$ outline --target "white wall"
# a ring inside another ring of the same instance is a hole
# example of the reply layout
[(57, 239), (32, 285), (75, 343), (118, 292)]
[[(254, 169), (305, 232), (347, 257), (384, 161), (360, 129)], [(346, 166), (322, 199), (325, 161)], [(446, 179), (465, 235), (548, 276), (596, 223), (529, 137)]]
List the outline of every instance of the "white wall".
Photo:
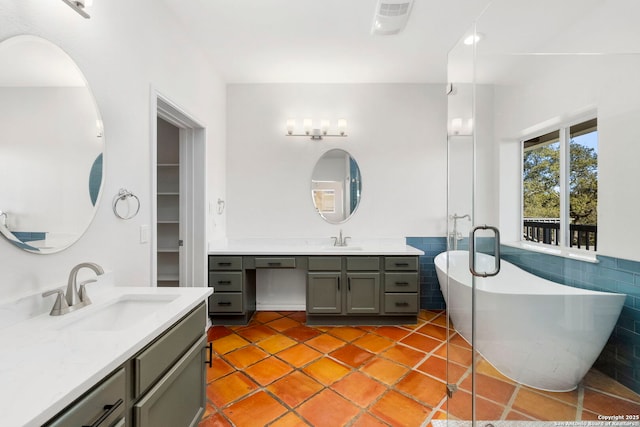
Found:
[[(446, 231), (446, 99), (444, 85), (396, 84), (234, 84), (227, 87), (227, 115), (228, 145), (227, 150), (228, 238), (265, 237), (326, 237), (336, 235), (341, 227), (350, 237), (444, 236)], [(330, 225), (320, 218), (313, 207), (310, 191), (310, 179), (315, 164), (322, 154), (331, 148), (343, 148), (357, 160), (362, 176), (362, 197), (360, 206), (353, 217), (342, 225)], [(285, 137), (286, 118), (297, 118), (297, 133), (302, 132), (302, 120), (305, 116), (313, 118), (317, 127), (321, 118), (331, 119), (333, 133), (338, 118), (348, 119), (348, 138), (326, 138), (321, 141), (313, 141), (307, 137)]]
[(591, 110), (597, 109), (599, 138), (598, 157), (599, 196), (598, 203), (598, 254), (634, 260), (640, 260), (635, 222), (640, 208), (637, 185), (640, 180), (638, 161), (640, 157), (640, 128), (637, 121), (640, 116), (640, 78), (637, 72), (640, 67), (640, 55), (608, 55), (604, 56), (541, 56), (528, 59), (526, 77), (512, 84), (496, 86), (495, 126), (500, 152), (500, 222), (505, 239), (518, 240), (520, 192), (520, 152), (518, 140), (528, 132), (540, 132)]
[[(97, 1), (90, 10), (91, 19), (85, 20), (60, 1), (24, 0), (0, 0), (0, 41), (18, 34), (33, 34), (48, 39), (62, 48), (74, 59), (84, 74), (94, 94), (103, 119), (106, 148), (104, 189), (96, 217), (80, 241), (64, 251), (53, 255), (37, 255), (21, 251), (8, 242), (0, 241), (0, 300), (11, 299), (41, 291), (65, 283), (71, 267), (82, 261), (93, 261), (114, 272), (115, 283), (123, 285), (150, 285), (151, 248), (149, 244), (139, 244), (139, 227), (151, 222), (151, 184), (150, 134), (151, 128), (150, 94), (153, 87), (207, 127), (208, 185), (209, 200), (224, 198), (225, 154), (225, 98), (224, 85), (216, 75), (214, 66), (186, 36), (185, 32), (159, 2), (150, 0), (127, 1), (123, 0)], [(112, 212), (111, 201), (122, 186), (138, 195), (142, 205), (139, 216), (129, 221), (118, 220)], [(208, 230), (209, 236), (223, 235), (224, 218), (211, 215)]]

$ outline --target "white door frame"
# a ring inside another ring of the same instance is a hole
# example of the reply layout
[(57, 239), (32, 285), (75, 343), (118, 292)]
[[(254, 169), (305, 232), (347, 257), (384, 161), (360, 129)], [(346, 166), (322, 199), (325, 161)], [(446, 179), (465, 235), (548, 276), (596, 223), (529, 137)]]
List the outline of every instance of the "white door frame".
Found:
[(157, 201), (155, 196), (157, 192), (157, 118), (159, 117), (179, 128), (180, 150), (180, 237), (184, 243), (179, 252), (180, 287), (207, 287), (207, 263), (206, 208), (207, 204), (206, 181), (206, 130), (201, 122), (152, 87), (151, 92), (151, 145), (151, 221), (153, 225), (151, 232), (151, 286), (157, 286)]

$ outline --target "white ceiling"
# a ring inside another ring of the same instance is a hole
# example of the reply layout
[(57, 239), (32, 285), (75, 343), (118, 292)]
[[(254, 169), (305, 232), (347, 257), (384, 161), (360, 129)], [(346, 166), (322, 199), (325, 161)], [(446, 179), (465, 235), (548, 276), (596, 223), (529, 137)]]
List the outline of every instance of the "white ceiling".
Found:
[(189, 0), (163, 0), (184, 26), (208, 53), (224, 79), (230, 83), (273, 83), (277, 82), (340, 83), (396, 82), (400, 83), (445, 82), (447, 54), (491, 0), (414, 0), (413, 9), (405, 30), (396, 36), (371, 36), (371, 31), (377, 0)]

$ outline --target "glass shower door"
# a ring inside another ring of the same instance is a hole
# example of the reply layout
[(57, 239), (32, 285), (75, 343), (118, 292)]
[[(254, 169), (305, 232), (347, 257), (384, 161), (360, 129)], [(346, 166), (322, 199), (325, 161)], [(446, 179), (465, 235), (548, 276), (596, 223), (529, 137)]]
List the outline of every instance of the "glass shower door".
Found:
[[(449, 425), (471, 425), (478, 417), (485, 418), (484, 407), (478, 407), (477, 391), (478, 385), (476, 367), (482, 365), (484, 360), (478, 349), (478, 313), (484, 310), (478, 306), (478, 296), (476, 289), (484, 277), (499, 274), (499, 232), (497, 228), (497, 216), (492, 141), (486, 121), (479, 122), (478, 118), (485, 119), (484, 112), (477, 109), (477, 101), (490, 102), (491, 93), (475, 84), (475, 67), (476, 47), (473, 41), (478, 34), (473, 26), (449, 53), (447, 96), (448, 100), (448, 146), (447, 261), (446, 285), (443, 291), (447, 305), (448, 323), (447, 356), (447, 412)], [(500, 420), (500, 414), (496, 414), (496, 420)]]
[[(578, 0), (494, 0), (448, 54), (448, 130), (447, 273), (439, 277), (447, 307), (447, 426), (524, 426), (593, 425), (639, 426), (640, 402), (637, 355), (640, 341), (632, 319), (640, 318), (636, 303), (637, 290), (623, 283), (629, 276), (610, 272), (617, 261), (605, 256), (598, 265), (594, 249), (603, 254), (619, 252), (627, 235), (613, 233), (621, 220), (615, 207), (606, 204), (623, 184), (621, 167), (629, 164), (627, 150), (635, 150), (640, 93), (640, 46), (630, 43), (629, 33), (640, 36), (634, 21), (624, 18), (640, 14), (640, 3), (616, 0), (586, 1)], [(574, 234), (579, 228), (593, 234), (582, 238)], [(496, 254), (501, 260), (499, 274), (489, 277), (497, 267)], [(615, 82), (625, 82), (625, 90), (615, 90)], [(500, 228), (501, 243), (493, 227)]]

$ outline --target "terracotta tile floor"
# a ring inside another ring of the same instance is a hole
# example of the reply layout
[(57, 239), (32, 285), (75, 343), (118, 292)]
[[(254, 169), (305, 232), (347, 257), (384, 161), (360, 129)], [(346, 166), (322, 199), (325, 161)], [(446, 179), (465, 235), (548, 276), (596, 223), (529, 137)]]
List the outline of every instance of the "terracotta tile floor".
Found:
[[(421, 311), (417, 325), (371, 327), (306, 327), (304, 312), (257, 312), (248, 326), (214, 326), (207, 332), (215, 352), (212, 367), (207, 369), (207, 408), (199, 427), (230, 426), (312, 426), (316, 427), (361, 426), (431, 426), (431, 420), (454, 419), (470, 419), (471, 403), (471, 350), (467, 343), (452, 330), (448, 352), (451, 362), (448, 370), (450, 381), (458, 385), (459, 391), (447, 402), (445, 385), (447, 373), (446, 314), (440, 311)], [(556, 421), (598, 420), (598, 415), (640, 414), (640, 396), (595, 370), (589, 372), (577, 390), (566, 393), (541, 392), (513, 382), (499, 373), (487, 362), (478, 357), (476, 373), (476, 412), (479, 419), (489, 420)]]

